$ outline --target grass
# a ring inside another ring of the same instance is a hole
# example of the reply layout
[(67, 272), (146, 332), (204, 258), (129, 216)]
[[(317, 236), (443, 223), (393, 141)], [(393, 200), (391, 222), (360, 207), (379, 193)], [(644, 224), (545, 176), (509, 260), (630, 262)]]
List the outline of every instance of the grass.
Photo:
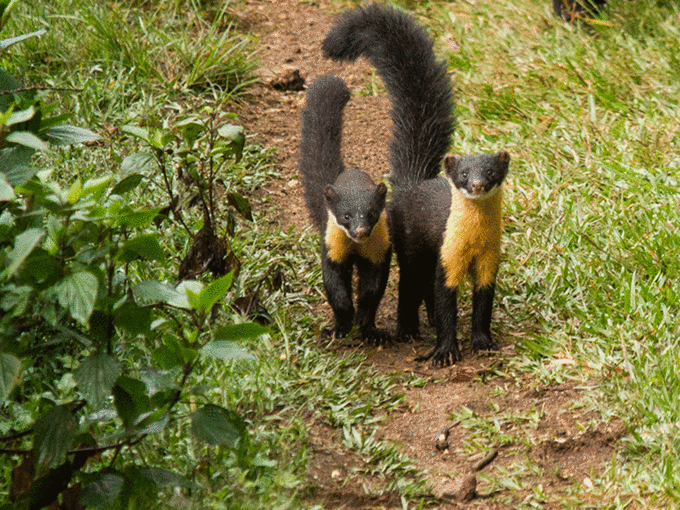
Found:
[[(677, 434), (680, 415), (678, 280), (680, 273), (679, 197), (680, 147), (678, 105), (680, 98), (680, 17), (676, 5), (645, 0), (611, 0), (600, 25), (568, 25), (551, 16), (549, 1), (480, 2), (426, 2), (410, 7), (437, 37), (436, 52), (447, 57), (457, 88), (459, 126), (452, 146), (460, 154), (507, 149), (513, 154), (506, 203), (506, 225), (494, 328), (504, 343), (515, 343), (515, 353), (494, 370), (513, 381), (530, 375), (535, 384), (550, 385), (568, 381), (591, 388), (584, 404), (600, 411), (604, 418), (619, 417), (630, 432), (608, 471), (591, 486), (574, 486), (572, 496), (559, 503), (531, 484), (537, 467), (526, 461), (484, 479), (491, 490), (532, 491), (524, 505), (553, 504), (576, 508), (585, 500), (590, 507), (672, 507), (680, 501), (680, 441)], [(380, 376), (363, 366), (359, 354), (337, 358), (319, 349), (313, 339), (318, 323), (310, 308), (321, 296), (316, 240), (310, 231), (282, 232), (257, 214), (254, 223), (240, 226), (237, 250), (248, 262), (234, 292), (245, 294), (275, 269), (281, 272), (283, 286), (263, 293), (263, 302), (280, 333), (247, 346), (259, 358), (255, 366), (205, 364), (203, 376), (216, 403), (243, 411), (252, 434), (252, 456), (259, 468), (249, 471), (228, 451), (210, 452), (195, 444), (193, 457), (179, 463), (172, 455), (177, 442), (185, 440), (188, 423), (178, 423), (141, 456), (173, 462), (211, 489), (185, 504), (223, 508), (297, 508), (308, 487), (304, 472), (310, 458), (308, 425), (315, 418), (343, 432), (343, 446), (364, 458), (367, 470), (357, 476), (382, 475), (385, 488), (395, 488), (414, 504), (427, 490), (407, 458), (371, 435), (376, 423), (402, 400), (392, 390), (398, 376)], [(253, 42), (236, 31), (239, 2), (218, 3), (193, 1), (134, 2), (65, 0), (21, 5), (9, 28), (18, 34), (48, 27), (48, 35), (16, 46), (4, 67), (30, 84), (83, 89), (78, 93), (52, 92), (44, 96), (75, 116), (73, 123), (111, 133), (111, 146), (60, 150), (40, 160), (70, 181), (78, 173), (115, 172), (135, 144), (119, 135), (115, 128), (130, 123), (160, 128), (169, 116), (199, 111), (202, 105), (229, 96), (236, 99), (256, 65)], [(528, 433), (542, 414), (540, 409), (518, 415), (496, 409), (493, 423), (461, 408), (455, 417), (476, 434), (464, 448), (471, 452), (498, 444), (521, 444), (526, 437), (500, 432), (509, 423)], [(252, 147), (233, 181), (246, 189), (273, 177), (266, 148)], [(550, 365), (563, 358), (574, 364)]]

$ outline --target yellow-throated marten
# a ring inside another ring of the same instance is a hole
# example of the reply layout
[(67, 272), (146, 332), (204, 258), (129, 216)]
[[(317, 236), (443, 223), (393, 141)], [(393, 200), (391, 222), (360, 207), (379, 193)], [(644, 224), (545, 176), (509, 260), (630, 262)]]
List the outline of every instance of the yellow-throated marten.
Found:
[[(385, 208), (387, 188), (384, 183), (375, 183), (368, 174), (355, 169), (345, 170), (341, 154), (342, 112), (351, 95), (344, 81), (334, 75), (320, 76), (308, 89), (302, 115), (300, 151), (300, 175), (304, 188), (306, 203), (313, 221), (321, 234), (322, 273), (325, 292), (334, 314), (334, 329), (323, 333), (342, 337), (346, 336), (355, 324), (359, 326), (361, 337), (372, 343), (379, 343), (389, 337), (389, 333), (375, 327), (375, 315), (387, 283), (392, 252), (389, 237)], [(358, 273), (357, 309), (355, 314), (352, 297), (352, 276), (355, 265)]]
[(323, 43), (324, 55), (337, 60), (355, 60), (361, 56), (367, 57), (376, 68), (392, 98), (393, 135), (390, 144), (393, 192), (388, 212), (391, 239), (400, 265), (397, 337), (405, 338), (418, 336), (418, 307), (425, 300), (430, 320), (437, 328), (437, 343), (432, 354), (432, 363), (438, 367), (460, 360), (456, 331), (457, 314), (456, 291), (465, 273), (470, 273), (475, 285), (473, 302), (472, 346), (474, 350), (498, 348), (490, 334), (491, 312), (500, 251), (502, 183), (508, 171), (509, 154), (504, 153), (445, 158), (446, 176), (438, 176), (455, 124), (453, 109), (454, 101), (445, 63), (436, 61), (431, 38), (411, 17), (393, 8), (373, 4), (346, 12), (340, 17)]

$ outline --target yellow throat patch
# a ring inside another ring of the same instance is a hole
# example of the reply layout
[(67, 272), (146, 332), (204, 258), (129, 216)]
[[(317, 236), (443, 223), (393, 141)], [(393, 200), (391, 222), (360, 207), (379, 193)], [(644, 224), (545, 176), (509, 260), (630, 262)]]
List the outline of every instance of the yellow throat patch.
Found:
[(495, 281), (500, 259), (503, 186), (490, 197), (476, 200), (465, 198), (451, 183), (452, 191), (451, 207), (447, 222), (440, 257), (445, 273), (447, 287), (453, 289), (459, 287), (466, 273), (470, 274), (476, 289), (488, 286)]
[(386, 253), (391, 246), (387, 224), (387, 212), (383, 211), (380, 218), (374, 227), (370, 236), (364, 243), (357, 243), (350, 239), (342, 229), (338, 226), (333, 217), (329, 215), (325, 237), (325, 243), (328, 257), (335, 263), (342, 263), (346, 261), (348, 257), (355, 254), (370, 261), (373, 265), (378, 265), (384, 262)]

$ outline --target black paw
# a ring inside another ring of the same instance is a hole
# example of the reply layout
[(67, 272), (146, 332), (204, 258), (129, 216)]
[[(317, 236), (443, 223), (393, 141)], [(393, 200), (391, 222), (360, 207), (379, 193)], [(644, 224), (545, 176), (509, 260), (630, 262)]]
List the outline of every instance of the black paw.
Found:
[(381, 329), (374, 326), (368, 328), (361, 328), (361, 337), (364, 341), (370, 345), (375, 346), (382, 345), (388, 343), (392, 338), (390, 334), (387, 330)]
[(481, 350), (492, 350), (496, 351), (500, 349), (499, 348), (498, 344), (493, 340), (489, 334), (481, 333), (473, 333), (471, 339), (471, 346), (474, 353)]
[(457, 346), (450, 346), (440, 347), (438, 346), (434, 351), (432, 355), (432, 365), (436, 368), (446, 367), (461, 360), (462, 358), (461, 354)]
[(406, 342), (410, 340), (416, 340), (419, 338), (419, 334), (418, 327), (412, 328), (414, 327), (405, 327), (398, 325), (395, 335), (395, 340), (399, 342)]
[(334, 338), (338, 339), (345, 338), (350, 332), (352, 328), (341, 328), (335, 327), (337, 328), (326, 328), (322, 329), (321, 334), (321, 339), (326, 340)]

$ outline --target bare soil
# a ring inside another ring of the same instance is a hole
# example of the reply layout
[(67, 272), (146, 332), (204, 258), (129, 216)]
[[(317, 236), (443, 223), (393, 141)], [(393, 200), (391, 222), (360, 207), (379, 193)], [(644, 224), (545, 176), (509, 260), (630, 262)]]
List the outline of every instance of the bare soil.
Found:
[[(562, 493), (576, 482), (588, 486), (607, 466), (624, 431), (620, 422), (605, 422), (598, 414), (579, 405), (584, 390), (568, 385), (542, 387), (533, 377), (511, 381), (498, 376), (496, 368), (514, 354), (512, 337), (522, 334), (520, 325), (504, 325), (500, 353), (473, 356), (466, 341), (462, 342), (463, 361), (447, 369), (434, 369), (427, 363), (414, 360), (433, 346), (433, 332), (426, 327), (423, 341), (365, 349), (374, 368), (385, 373), (415, 373), (428, 382), (421, 387), (410, 385), (395, 389), (406, 394), (406, 405), (390, 414), (379, 430), (379, 438), (393, 442), (421, 468), (433, 491), (427, 507), (454, 508), (472, 504), (487, 508), (513, 508), (532, 493), (525, 486), (541, 487), (549, 502), (559, 501)], [(353, 94), (345, 113), (344, 157), (347, 167), (358, 167), (378, 179), (384, 179), (389, 171), (387, 148), (391, 126), (388, 96), (383, 92), (375, 94), (375, 75), (365, 60), (352, 65), (338, 65), (323, 58), (319, 47), (337, 12), (330, 0), (312, 2), (295, 0), (247, 0), (236, 12), (242, 28), (259, 37), (260, 79), (251, 91), (248, 103), (237, 114), (254, 142), (277, 149), (276, 164), (281, 176), (254, 194), (255, 200), (272, 212), (271, 218), (283, 227), (307, 228), (309, 224), (297, 172), (300, 110), (304, 101), (304, 87), (321, 74), (335, 73), (345, 79)], [(308, 472), (311, 489), (307, 502), (328, 508), (377, 509), (403, 508), (398, 493), (384, 490), (384, 479), (365, 473), (366, 463), (355, 453), (341, 446), (342, 432), (321, 424), (310, 422), (312, 459)], [(488, 479), (477, 477), (476, 491), (466, 491), (472, 502), (462, 502), (454, 496), (464, 482), (470, 482), (472, 465), (486, 453), (482, 448), (475, 452), (476, 438), (484, 431), (466, 428), (466, 421), (457, 426), (450, 420), (453, 412), (465, 407), (484, 423), (497, 422), (506, 439), (495, 446), (499, 455), (483, 472), (491, 477), (520, 476), (525, 485), (520, 490), (501, 485), (491, 489)], [(393, 330), (396, 317), (396, 266), (378, 316), (378, 325)], [(435, 447), (436, 432), (450, 425), (449, 448), (439, 452)], [(469, 311), (462, 310), (462, 339), (469, 325)], [(330, 320), (330, 309), (325, 303), (317, 309)], [(495, 321), (512, 321), (495, 310)], [(520, 465), (533, 466), (530, 472), (517, 473)], [(357, 344), (332, 347), (339, 353)]]

